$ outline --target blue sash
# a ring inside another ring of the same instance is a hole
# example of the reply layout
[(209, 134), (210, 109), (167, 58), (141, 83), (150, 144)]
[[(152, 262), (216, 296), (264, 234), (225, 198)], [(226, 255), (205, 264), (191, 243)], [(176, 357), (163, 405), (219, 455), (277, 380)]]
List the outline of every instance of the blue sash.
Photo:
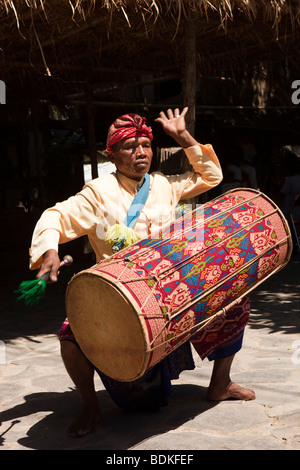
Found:
[[(150, 185), (150, 176), (147, 172), (144, 176), (143, 183), (137, 192), (131, 204), (127, 213), (124, 221), (124, 225), (130, 228), (133, 228), (147, 200), (149, 195)], [(119, 251), (124, 243), (126, 237), (116, 240), (113, 246), (113, 251)]]
[(147, 172), (144, 177), (144, 180), (141, 186), (137, 192), (130, 206), (124, 222), (125, 225), (132, 228), (135, 224), (147, 200), (149, 195), (150, 183), (150, 176)]

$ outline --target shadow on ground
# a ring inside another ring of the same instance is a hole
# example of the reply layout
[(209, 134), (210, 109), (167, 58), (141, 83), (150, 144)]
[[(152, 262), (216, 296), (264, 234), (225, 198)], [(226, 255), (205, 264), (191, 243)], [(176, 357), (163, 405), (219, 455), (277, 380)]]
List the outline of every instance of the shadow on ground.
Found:
[[(173, 392), (169, 406), (152, 413), (144, 412), (129, 412), (119, 409), (112, 401), (105, 390), (98, 392), (98, 397), (101, 402), (103, 416), (102, 420), (93, 432), (84, 437), (76, 439), (66, 437), (66, 426), (75, 410), (78, 410), (79, 402), (77, 394), (74, 390), (62, 393), (41, 393), (29, 395), (24, 398), (25, 402), (2, 413), (2, 433), (0, 437), (0, 451), (5, 439), (5, 434), (8, 430), (13, 431), (14, 424), (19, 423), (20, 418), (38, 413), (46, 415), (30, 428), (27, 432), (27, 437), (18, 440), (18, 444), (30, 449), (43, 450), (74, 450), (78, 449), (91, 450), (125, 450), (132, 447), (153, 436), (164, 433), (177, 428), (188, 421), (212, 408), (215, 404), (207, 402), (205, 398), (206, 389), (199, 385), (173, 385)], [(7, 430), (4, 426), (7, 421)]]
[(251, 313), (248, 326), (254, 329), (265, 327), (270, 328), (270, 332), (279, 332), (287, 334), (291, 334), (300, 333), (300, 256), (295, 256), (285, 268), (267, 280), (258, 288), (252, 292), (250, 296), (251, 300)]

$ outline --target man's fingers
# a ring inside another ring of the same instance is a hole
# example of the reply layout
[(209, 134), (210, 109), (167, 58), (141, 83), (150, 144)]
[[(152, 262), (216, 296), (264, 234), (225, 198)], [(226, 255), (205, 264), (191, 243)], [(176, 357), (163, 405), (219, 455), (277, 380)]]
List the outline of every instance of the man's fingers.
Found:
[(159, 114), (159, 118), (155, 119), (157, 120), (161, 120), (160, 119), (166, 120), (167, 118), (164, 112), (162, 110)]
[(173, 119), (174, 117), (172, 109), (168, 109), (167, 112), (168, 117), (169, 119)]
[(170, 108), (168, 109), (166, 113), (167, 113), (167, 117), (166, 115), (162, 110), (159, 114), (159, 115), (161, 119), (168, 120), (173, 119), (177, 117), (185, 117), (188, 111), (188, 107), (184, 107), (182, 111), (181, 114), (179, 108), (175, 108), (174, 113), (173, 110)]
[(55, 282), (57, 282), (58, 274), (59, 276), (59, 271), (55, 271), (53, 269), (50, 273), (50, 275), (49, 280), (54, 283)]
[(187, 114), (188, 110), (188, 107), (185, 107), (182, 112), (181, 115), (183, 117)]
[[(37, 279), (44, 278), (45, 281), (48, 282), (57, 282), (57, 274), (55, 270), (52, 270), (48, 269), (47, 271), (43, 270), (39, 271), (39, 272), (36, 277)], [(49, 276), (44, 276), (47, 275)]]
[(57, 263), (49, 263), (49, 262), (43, 264), (36, 277), (38, 279), (48, 274), (48, 280), (45, 281), (48, 282), (57, 282), (57, 278), (59, 274), (59, 271), (60, 265), (57, 266)]

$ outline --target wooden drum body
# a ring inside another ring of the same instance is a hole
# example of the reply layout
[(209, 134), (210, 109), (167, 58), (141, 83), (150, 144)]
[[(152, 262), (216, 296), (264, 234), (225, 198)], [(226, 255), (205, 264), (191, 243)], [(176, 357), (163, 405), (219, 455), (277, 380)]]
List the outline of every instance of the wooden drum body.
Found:
[(172, 226), (163, 230), (159, 237), (142, 240), (84, 271), (74, 276), (69, 283), (66, 296), (67, 313), (72, 330), (84, 354), (103, 373), (116, 380), (131, 381), (139, 378), (150, 368), (188, 339), (218, 315), (222, 315), (244, 296), (266, 279), (286, 265), (290, 257), (292, 248), (291, 237), (287, 222), (275, 204), (262, 193), (249, 189), (237, 189), (229, 192), (176, 220)]

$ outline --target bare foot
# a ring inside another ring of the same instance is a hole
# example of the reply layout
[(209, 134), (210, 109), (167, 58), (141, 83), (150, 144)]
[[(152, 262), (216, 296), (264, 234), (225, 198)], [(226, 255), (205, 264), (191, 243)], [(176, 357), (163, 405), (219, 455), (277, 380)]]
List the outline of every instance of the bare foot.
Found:
[(84, 407), (80, 414), (77, 417), (70, 425), (68, 428), (67, 433), (69, 437), (81, 437), (91, 432), (95, 424), (101, 420), (101, 413), (99, 408), (97, 404), (97, 406)]
[(242, 387), (237, 384), (231, 381), (228, 386), (224, 389), (220, 389), (216, 388), (208, 387), (207, 398), (210, 401), (222, 401), (228, 399), (233, 399), (244, 400), (248, 401), (256, 398), (253, 390)]

